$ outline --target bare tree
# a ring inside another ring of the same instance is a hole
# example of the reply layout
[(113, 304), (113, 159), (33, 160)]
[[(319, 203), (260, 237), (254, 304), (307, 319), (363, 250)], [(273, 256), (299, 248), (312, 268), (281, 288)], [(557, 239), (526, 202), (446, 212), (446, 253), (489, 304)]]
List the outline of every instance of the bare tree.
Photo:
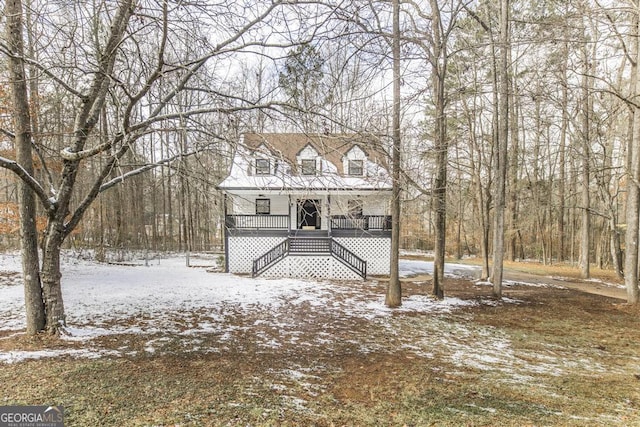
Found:
[(447, 70), (447, 35), (444, 29), (437, 0), (430, 0), (431, 11), (432, 49), (430, 60), (431, 66), (431, 77), (433, 89), (435, 112), (434, 145), (436, 153), (436, 171), (433, 192), (435, 219), (434, 271), (433, 276), (432, 291), (435, 296), (440, 299), (444, 297), (444, 290), (443, 286), (446, 236), (446, 200), (447, 178), (448, 145), (446, 131), (445, 100), (445, 81)]
[[(640, 293), (638, 281), (638, 262), (639, 250), (638, 246), (640, 213), (640, 108), (636, 102), (632, 107), (633, 111), (632, 120), (633, 125), (631, 134), (632, 140), (628, 147), (627, 155), (628, 159), (628, 165), (626, 213), (626, 221), (627, 225), (625, 237), (626, 247), (625, 253), (624, 274), (628, 302), (632, 304), (640, 304)], [(637, 96), (639, 92), (640, 70), (638, 66), (640, 62), (640, 45), (636, 40), (634, 44), (635, 52), (635, 65), (632, 69), (632, 92)], [(636, 39), (640, 33), (640, 3), (637, 3), (635, 10), (636, 17), (634, 21), (633, 31)]]
[(391, 255), (390, 260), (390, 277), (385, 299), (385, 304), (390, 307), (400, 307), (402, 294), (399, 273), (400, 222), (401, 174), (401, 163), (400, 96), (400, 14), (399, 0), (393, 0), (393, 32), (392, 45), (393, 67), (393, 98), (392, 121), (392, 193), (391, 209), (392, 221)]
[[(32, 153), (31, 119), (27, 87), (27, 78), (23, 61), (24, 51), (22, 13), (22, 4), (20, 0), (7, 1), (5, 12), (7, 29), (6, 34), (8, 52), (9, 72), (13, 108), (14, 130), (14, 139), (17, 163), (10, 165), (12, 169), (26, 176), (32, 176), (34, 172)], [(19, 181), (20, 242), (21, 242), (23, 275), (27, 321), (27, 334), (34, 334), (43, 328), (45, 323), (45, 317), (40, 278), (38, 248), (38, 238), (36, 224), (36, 198), (28, 184), (24, 181)]]
[(591, 118), (590, 91), (591, 59), (588, 53), (587, 41), (586, 39), (582, 47), (584, 68), (581, 86), (582, 99), (581, 120), (581, 131), (582, 135), (581, 154), (581, 212), (580, 257), (579, 262), (581, 277), (586, 278), (590, 277), (590, 224), (591, 220), (590, 215), (590, 170)]
[(504, 253), (504, 220), (506, 192), (507, 153), (509, 130), (509, 77), (508, 73), (509, 67), (508, 61), (509, 39), (509, 0), (500, 0), (500, 58), (497, 75), (498, 79), (498, 128), (496, 169), (495, 206), (493, 260), (491, 279), (493, 286), (493, 294), (497, 297), (502, 297), (502, 284)]
[[(74, 117), (72, 131), (63, 137), (64, 148), (55, 156), (61, 160), (61, 169), (58, 176), (43, 183), (24, 165), (0, 156), (0, 166), (12, 171), (30, 188), (27, 192), (37, 197), (47, 214), (47, 225), (43, 241), (41, 274), (47, 331), (57, 333), (65, 324), (64, 307), (60, 282), (60, 252), (62, 245), (75, 229), (99, 195), (123, 182), (158, 166), (169, 166), (175, 161), (205, 148), (191, 148), (190, 154), (181, 151), (178, 143), (174, 152), (152, 164), (145, 162), (129, 169), (121, 167), (129, 155), (134, 160), (138, 154), (133, 148), (155, 132), (168, 136), (180, 134), (170, 130), (176, 128), (199, 132), (202, 127), (193, 119), (210, 114), (231, 115), (235, 112), (269, 107), (278, 103), (251, 104), (217, 86), (215, 77), (207, 74), (207, 64), (254, 45), (270, 46), (269, 38), (274, 39), (273, 45), (276, 49), (286, 43), (285, 34), (271, 34), (266, 41), (262, 38), (265, 20), (277, 12), (287, 16), (288, 1), (277, 1), (257, 8), (248, 14), (232, 2), (194, 9), (164, 2), (159, 4), (121, 0), (116, 3), (103, 3), (82, 17), (97, 14), (99, 18), (74, 23), (71, 27), (77, 32), (86, 31), (97, 40), (93, 47), (78, 43), (78, 34), (63, 32), (64, 24), (57, 27), (56, 40), (66, 37), (69, 45), (75, 47), (72, 58), (67, 58), (68, 50), (47, 52), (46, 60), (40, 61), (26, 56), (7, 43), (0, 44), (0, 51), (23, 67), (25, 63), (35, 66), (51, 86), (74, 100), (69, 105)], [(225, 20), (227, 27), (220, 25), (213, 41), (202, 36), (204, 28), (197, 28), (198, 18), (204, 13), (209, 13), (207, 20)], [(179, 95), (186, 92), (203, 92), (209, 96), (185, 107), (179, 101)], [(102, 138), (97, 137), (101, 117), (109, 119), (108, 135)], [(94, 158), (100, 158), (93, 176), (85, 174), (83, 166)], [(27, 105), (26, 91), (22, 91), (13, 103)], [(50, 21), (69, 19), (59, 9)], [(23, 14), (18, 1), (12, 4), (17, 15)], [(190, 225), (186, 222), (182, 232), (186, 240)], [(38, 330), (40, 326), (29, 324), (29, 331)], [(23, 37), (18, 26), (13, 37)], [(218, 135), (210, 134), (212, 141), (221, 141)], [(183, 212), (185, 220), (190, 214)], [(89, 4), (80, 7), (93, 7)]]

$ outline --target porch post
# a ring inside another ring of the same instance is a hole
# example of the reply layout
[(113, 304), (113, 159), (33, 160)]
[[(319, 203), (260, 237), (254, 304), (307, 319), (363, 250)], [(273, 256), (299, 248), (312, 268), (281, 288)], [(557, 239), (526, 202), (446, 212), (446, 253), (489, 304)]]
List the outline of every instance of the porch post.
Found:
[(292, 212), (292, 203), (291, 194), (289, 194), (288, 197), (289, 200), (288, 205), (288, 234), (291, 235), (291, 234), (292, 226), (291, 228), (292, 220), (292, 216), (291, 218)]
[(330, 194), (327, 194), (327, 210), (326, 208), (327, 214), (327, 229), (328, 235), (330, 238), (331, 234), (331, 198)]
[(228, 210), (227, 202), (228, 196), (227, 198), (227, 193), (224, 193), (223, 202), (224, 217), (223, 221), (224, 235), (224, 249), (225, 255), (224, 257), (225, 261), (224, 272), (229, 274), (229, 232), (227, 220), (227, 208)]

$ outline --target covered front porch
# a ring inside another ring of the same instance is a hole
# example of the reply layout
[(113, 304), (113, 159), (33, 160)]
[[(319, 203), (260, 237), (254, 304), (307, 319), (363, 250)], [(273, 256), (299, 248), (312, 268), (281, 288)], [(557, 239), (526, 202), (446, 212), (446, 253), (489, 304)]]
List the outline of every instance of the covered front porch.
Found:
[(229, 231), (254, 231), (277, 232), (284, 232), (289, 236), (335, 236), (347, 234), (352, 234), (359, 231), (379, 235), (391, 232), (391, 215), (363, 215), (359, 217), (350, 217), (342, 215), (331, 215), (325, 226), (305, 225), (300, 222), (293, 224), (289, 215), (263, 215), (227, 214), (224, 222)]
[(383, 236), (390, 236), (392, 224), (391, 216), (387, 214), (388, 198), (377, 195), (347, 194), (333, 195), (329, 194), (319, 195), (297, 194), (265, 194), (251, 195), (247, 194), (229, 201), (226, 209), (225, 224), (227, 229), (231, 234), (262, 233), (281, 236), (356, 237), (368, 235)]

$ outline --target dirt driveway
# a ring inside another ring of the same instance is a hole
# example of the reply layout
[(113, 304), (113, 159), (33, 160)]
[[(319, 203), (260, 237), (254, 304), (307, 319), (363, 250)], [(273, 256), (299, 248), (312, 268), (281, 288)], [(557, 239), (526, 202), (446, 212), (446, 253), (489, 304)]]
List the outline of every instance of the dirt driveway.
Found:
[(572, 278), (544, 276), (542, 276), (510, 270), (505, 270), (504, 276), (506, 280), (521, 283), (548, 284), (554, 286), (563, 287), (584, 292), (625, 300), (627, 299), (626, 289), (621, 285), (605, 283), (598, 280), (584, 280)]
[[(618, 299), (626, 301), (627, 297), (626, 289), (623, 284), (610, 282), (606, 280), (597, 278), (591, 279), (580, 279), (575, 277), (565, 276), (566, 269), (559, 273), (553, 272), (554, 267), (547, 267), (541, 266), (541, 274), (522, 271), (515, 268), (505, 267), (504, 274), (504, 286), (523, 285), (531, 285), (545, 287), (550, 287), (565, 288)], [(452, 262), (446, 264), (445, 270), (456, 277), (472, 280), (478, 280), (480, 273), (480, 267), (470, 269), (468, 264)], [(402, 280), (408, 282), (417, 281), (431, 281), (430, 271), (424, 271), (417, 274), (409, 275)], [(550, 271), (542, 272), (543, 268)]]

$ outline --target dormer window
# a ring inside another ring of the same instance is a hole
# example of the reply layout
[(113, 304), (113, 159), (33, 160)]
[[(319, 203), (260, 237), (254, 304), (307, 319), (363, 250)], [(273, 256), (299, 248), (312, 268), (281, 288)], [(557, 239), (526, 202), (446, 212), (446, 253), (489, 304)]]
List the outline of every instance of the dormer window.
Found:
[(363, 160), (349, 160), (348, 163), (348, 175), (351, 176), (362, 176), (363, 174)]
[(270, 161), (267, 159), (259, 159), (261, 158), (255, 160), (255, 174), (258, 175), (270, 175)]
[(316, 169), (316, 160), (314, 159), (302, 159), (301, 162), (301, 171), (302, 175), (316, 175), (317, 170)]

